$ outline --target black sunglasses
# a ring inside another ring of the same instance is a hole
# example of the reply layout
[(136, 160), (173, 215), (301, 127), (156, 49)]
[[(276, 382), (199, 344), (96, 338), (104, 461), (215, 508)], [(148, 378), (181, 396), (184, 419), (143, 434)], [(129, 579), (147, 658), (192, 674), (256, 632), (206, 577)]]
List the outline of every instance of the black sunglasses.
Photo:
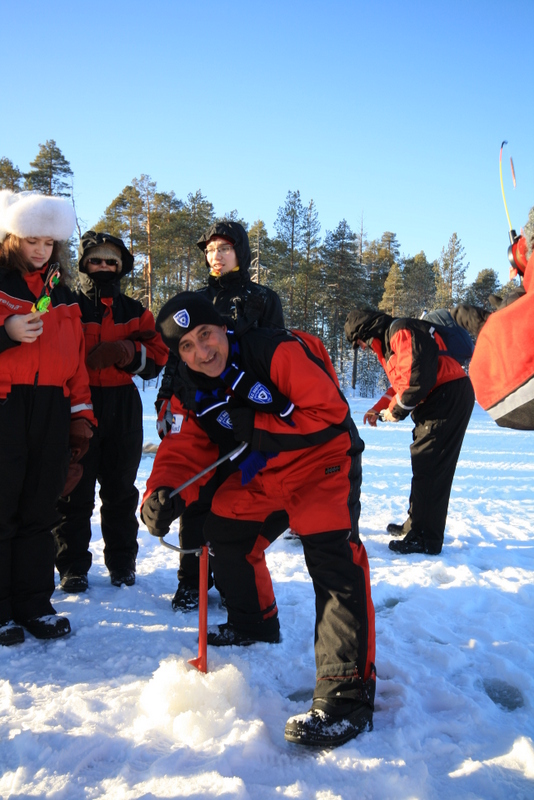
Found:
[(103, 262), (108, 266), (118, 266), (119, 262), (115, 259), (106, 259), (94, 257), (87, 259), (87, 262), (92, 265), (98, 265)]

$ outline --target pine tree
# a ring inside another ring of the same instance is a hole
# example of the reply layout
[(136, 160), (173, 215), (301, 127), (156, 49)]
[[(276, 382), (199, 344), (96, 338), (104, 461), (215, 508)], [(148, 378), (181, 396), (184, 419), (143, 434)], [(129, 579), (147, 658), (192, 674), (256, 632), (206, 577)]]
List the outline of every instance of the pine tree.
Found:
[(491, 306), (488, 299), (490, 295), (499, 293), (501, 288), (497, 273), (492, 269), (485, 269), (479, 272), (475, 280), (467, 289), (465, 293), (465, 303), (472, 305), (483, 307), (487, 310), (491, 310)]
[(435, 308), (436, 285), (435, 274), (435, 264), (428, 262), (425, 253), (422, 251), (414, 257), (405, 258), (402, 272), (404, 285), (404, 302), (403, 315), (407, 317), (420, 318), (424, 312)]
[(317, 211), (313, 199), (303, 211), (301, 219), (301, 230), (302, 252), (296, 285), (297, 326), (304, 331), (316, 332), (317, 323), (314, 298), (317, 299), (320, 292), (321, 282), (320, 261), (319, 257), (320, 247), (320, 225)]
[(302, 226), (304, 210), (302, 204), (299, 191), (289, 191), (286, 197), (286, 201), (284, 207), (279, 207), (275, 224), (278, 239), (284, 243), (284, 257), (279, 266), (281, 273), (280, 277), (285, 285), (289, 299), (289, 311), (287, 323), (290, 328), (293, 324), (294, 281), (298, 266), (300, 254), (299, 250), (302, 240)]
[(251, 262), (250, 275), (252, 280), (259, 284), (264, 284), (268, 283), (267, 272), (268, 274), (268, 267), (266, 261), (266, 255), (269, 249), (269, 239), (265, 223), (261, 220), (257, 220), (251, 227), (248, 233), (251, 252)]
[(327, 231), (321, 250), (323, 261), (325, 295), (324, 312), (323, 340), (333, 362), (340, 375), (344, 375), (344, 362), (350, 348), (344, 337), (344, 322), (349, 311), (361, 304), (360, 293), (362, 281), (357, 249), (358, 243), (357, 237), (345, 220), (341, 220), (335, 231)]
[(31, 170), (25, 174), (25, 188), (48, 195), (55, 195), (67, 197), (71, 195), (71, 178), (73, 174), (69, 163), (64, 157), (54, 140), (47, 140), (44, 145), (39, 144), (39, 151), (34, 161), (30, 163)]
[(464, 294), (465, 275), (469, 264), (464, 264), (465, 252), (457, 233), (453, 233), (449, 240), (447, 247), (443, 248), (435, 269), (436, 281), (436, 307), (449, 309), (461, 302)]
[(394, 233), (386, 231), (379, 240), (371, 241), (363, 251), (363, 261), (366, 272), (366, 302), (370, 307), (377, 308), (383, 296), (385, 281), (394, 262), (400, 262), (400, 246)]
[(215, 217), (212, 204), (203, 196), (201, 191), (197, 190), (195, 194), (190, 193), (180, 213), (181, 221), (181, 260), (180, 283), (184, 290), (197, 288), (206, 284), (207, 274), (205, 259), (197, 244), (200, 237), (213, 222)]
[(13, 165), (12, 161), (5, 157), (0, 158), (0, 189), (8, 189), (14, 192), (19, 192), (22, 188), (22, 181), (24, 177), (23, 173), (19, 169), (19, 168)]
[(129, 293), (135, 296), (139, 295), (139, 299), (144, 299), (145, 293), (144, 285), (137, 293), (137, 274), (136, 269), (139, 265), (139, 257), (145, 252), (146, 244), (146, 232), (144, 227), (143, 210), (143, 201), (138, 189), (131, 185), (127, 185), (123, 190), (111, 203), (106, 209), (103, 216), (94, 226), (94, 230), (98, 232), (106, 232), (123, 240), (134, 257), (134, 268), (129, 277)]
[(149, 176), (142, 174), (139, 179), (132, 179), (132, 186), (137, 192), (142, 204), (142, 222), (145, 233), (144, 239), (145, 243), (143, 274), (146, 290), (146, 302), (150, 310), (152, 310), (153, 302), (153, 215), (155, 207), (156, 182), (152, 181)]
[(397, 262), (393, 262), (384, 285), (384, 293), (380, 302), (378, 308), (388, 314), (394, 317), (404, 316), (403, 312), (405, 305), (403, 275)]

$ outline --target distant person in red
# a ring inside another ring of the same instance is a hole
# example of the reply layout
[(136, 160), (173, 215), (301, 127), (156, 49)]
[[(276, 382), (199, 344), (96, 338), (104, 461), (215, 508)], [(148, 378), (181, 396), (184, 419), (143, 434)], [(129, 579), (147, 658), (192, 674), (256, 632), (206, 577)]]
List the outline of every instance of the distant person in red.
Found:
[(358, 309), (349, 313), (345, 325), (345, 335), (354, 348), (373, 349), (391, 382), (390, 390), (364, 415), (364, 421), (376, 426), (379, 413), (384, 420), (396, 423), (410, 415), (415, 424), (411, 446), (412, 478), (408, 518), (402, 525), (388, 524), (387, 532), (405, 537), (389, 543), (389, 549), (402, 554), (420, 553), (437, 556), (442, 550), (450, 493), (457, 462), (474, 403), (474, 392), (470, 381), (460, 364), (453, 357), (439, 354), (447, 349), (437, 331), (433, 336), (429, 333), (430, 324), (416, 319), (397, 319), (378, 311)]
[(153, 314), (137, 300), (121, 292), (120, 279), (133, 270), (134, 259), (122, 240), (107, 233), (88, 231), (82, 236), (79, 246), (79, 266), (81, 290), (77, 293), (85, 339), (85, 352), (93, 405), (98, 422), (98, 428), (82, 461), (83, 477), (72, 492), (58, 503), (62, 519), (55, 529), (57, 548), (56, 565), (61, 577), (60, 587), (66, 592), (73, 593), (87, 591), (92, 557), (89, 547), (91, 539), (91, 519), (95, 503), (96, 481), (100, 484), (102, 537), (104, 541), (104, 558), (113, 586), (132, 586), (135, 582), (138, 523), (136, 516), (139, 495), (135, 482), (142, 451), (143, 434), (142, 405), (134, 377), (148, 380), (157, 376), (166, 362), (168, 351), (155, 327)]
[(0, 499), (2, 511), (0, 518), (0, 645), (13, 645), (24, 641), (24, 628), (38, 639), (55, 639), (67, 635), (71, 630), (68, 618), (57, 615), (51, 603), (54, 586), (54, 543), (52, 527), (57, 520), (56, 504), (61, 493), (79, 477), (81, 471), (77, 463), (89, 444), (95, 424), (84, 357), (84, 346), (79, 307), (73, 294), (64, 284), (65, 271), (60, 243), (72, 235), (75, 224), (74, 210), (68, 200), (28, 192), (18, 193), (0, 190)]
[(188, 505), (197, 500), (201, 486), (213, 477), (211, 472), (170, 499), (170, 491), (243, 442), (242, 454), (220, 467), (221, 477), (204, 526), (204, 540), (210, 542), (214, 578), (226, 600), (228, 621), (208, 633), (208, 644), (215, 646), (244, 646), (259, 642), (278, 643), (280, 634), (277, 606), (264, 552), (289, 526), (299, 532), (308, 570), (313, 581), (317, 606), (315, 648), (317, 679), (311, 711), (287, 720), (285, 739), (305, 745), (338, 745), (371, 728), (375, 688), (375, 632), (367, 556), (358, 531), (362, 444), (323, 343), (311, 335), (253, 327), (237, 335), (210, 302), (197, 293), (185, 292), (165, 304), (158, 317), (157, 328), (170, 348), (179, 358), (182, 379), (196, 389), (185, 403), (172, 396), (173, 427), (160, 444), (142, 504), (142, 518), (152, 535), (163, 536)]

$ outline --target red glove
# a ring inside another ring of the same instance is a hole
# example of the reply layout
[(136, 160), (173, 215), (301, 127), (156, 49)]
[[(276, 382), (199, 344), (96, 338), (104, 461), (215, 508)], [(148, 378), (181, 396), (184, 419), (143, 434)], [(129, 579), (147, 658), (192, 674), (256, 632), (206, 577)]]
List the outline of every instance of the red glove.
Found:
[(64, 498), (68, 497), (81, 480), (83, 473), (83, 466), (78, 463), (71, 462), (69, 465), (68, 472), (65, 485), (60, 497)]
[(129, 339), (125, 340), (102, 342), (93, 347), (89, 353), (86, 360), (87, 366), (93, 370), (100, 370), (114, 365), (123, 369), (131, 363), (135, 356), (136, 352), (135, 344)]
[(83, 457), (89, 448), (90, 440), (93, 435), (93, 428), (86, 418), (81, 418), (72, 421), (70, 425), (69, 444), (71, 451), (71, 458), (70, 463), (75, 464)]

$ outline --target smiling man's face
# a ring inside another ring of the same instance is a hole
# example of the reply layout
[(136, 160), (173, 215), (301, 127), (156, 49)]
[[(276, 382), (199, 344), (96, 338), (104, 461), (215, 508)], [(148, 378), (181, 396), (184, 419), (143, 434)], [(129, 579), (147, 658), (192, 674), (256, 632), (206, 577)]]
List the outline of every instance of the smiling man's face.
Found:
[(202, 324), (190, 331), (181, 338), (179, 344), (179, 351), (180, 357), (188, 367), (194, 371), (203, 373), (209, 377), (218, 377), (225, 368), (229, 351), (229, 345), (226, 333), (227, 328), (211, 324)]

